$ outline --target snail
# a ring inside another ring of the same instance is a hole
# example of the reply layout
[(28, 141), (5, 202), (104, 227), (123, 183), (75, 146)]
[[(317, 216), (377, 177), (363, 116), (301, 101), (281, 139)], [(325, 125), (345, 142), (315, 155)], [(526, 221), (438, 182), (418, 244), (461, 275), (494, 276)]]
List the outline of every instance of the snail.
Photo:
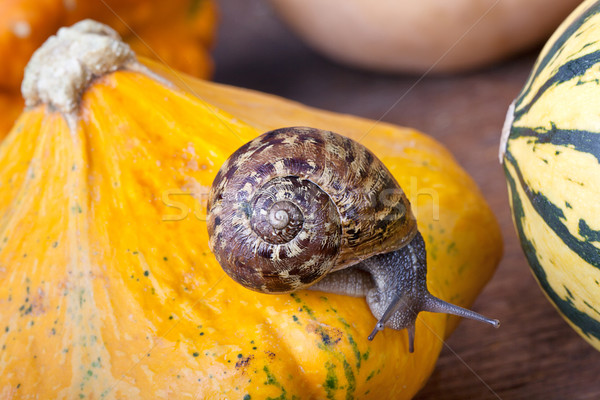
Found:
[(372, 152), (354, 140), (332, 132), (306, 127), (289, 127), (267, 132), (239, 148), (221, 167), (214, 180), (208, 199), (208, 221), (209, 245), (218, 262), (230, 277), (247, 288), (264, 293), (287, 293), (306, 288), (332, 293), (365, 297), (372, 313), (378, 321), (368, 339), (372, 341), (377, 332), (387, 326), (396, 330), (407, 329), (409, 334), (409, 351), (413, 353), (416, 316), (421, 311), (447, 313), (482, 321), (497, 327), (499, 322), (442, 300), (429, 293), (426, 282), (426, 248), (408, 199), (388, 169)]

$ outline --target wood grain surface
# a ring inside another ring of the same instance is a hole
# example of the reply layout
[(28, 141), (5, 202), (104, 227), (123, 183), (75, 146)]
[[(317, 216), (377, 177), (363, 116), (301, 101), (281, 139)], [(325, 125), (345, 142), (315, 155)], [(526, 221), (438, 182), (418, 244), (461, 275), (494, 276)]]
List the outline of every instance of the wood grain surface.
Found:
[(474, 310), (500, 319), (503, 325), (497, 331), (477, 322), (463, 321), (447, 343), (430, 380), (417, 396), (417, 400), (498, 399), (600, 399), (600, 354), (574, 332), (547, 301), (530, 272), (517, 239), (511, 219), (504, 176), (497, 158), (499, 138), (507, 107), (525, 82), (539, 49), (485, 70), (454, 76), (402, 76), (382, 75), (355, 70), (332, 63), (310, 51), (279, 22), (268, 5), (262, 0), (220, 0), (221, 24), (215, 55), (216, 81), (275, 94), (323, 109), (352, 114), (416, 128), (431, 135), (446, 145), (479, 185), (501, 224), (505, 242), (505, 254), (495, 276), (474, 305)]

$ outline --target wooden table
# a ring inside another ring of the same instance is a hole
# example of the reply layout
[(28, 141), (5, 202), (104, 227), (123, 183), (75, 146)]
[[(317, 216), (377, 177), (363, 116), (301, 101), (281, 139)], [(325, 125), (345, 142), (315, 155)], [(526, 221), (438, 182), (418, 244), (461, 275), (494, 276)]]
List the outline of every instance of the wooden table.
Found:
[(221, 0), (221, 27), (215, 52), (217, 81), (275, 94), (323, 109), (352, 114), (416, 128), (431, 135), (446, 145), (479, 185), (501, 224), (505, 242), (504, 258), (493, 279), (475, 303), (474, 310), (500, 319), (503, 325), (497, 331), (478, 323), (463, 322), (448, 341), (432, 376), (417, 398), (421, 400), (480, 399), (600, 399), (600, 354), (574, 332), (547, 301), (530, 272), (516, 236), (511, 219), (504, 176), (497, 159), (499, 138), (507, 107), (523, 85), (535, 60), (535, 54), (525, 55), (486, 70), (450, 77), (385, 76), (346, 68), (327, 61), (308, 49), (279, 22), (267, 4), (259, 0)]

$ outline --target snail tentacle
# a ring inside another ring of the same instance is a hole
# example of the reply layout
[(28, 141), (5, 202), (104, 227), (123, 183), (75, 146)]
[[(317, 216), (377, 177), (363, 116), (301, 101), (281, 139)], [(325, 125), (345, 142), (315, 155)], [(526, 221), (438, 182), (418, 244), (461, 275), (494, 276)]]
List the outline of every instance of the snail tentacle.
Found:
[(372, 340), (378, 332), (388, 327), (398, 330), (408, 329), (409, 337), (409, 352), (414, 351), (414, 331), (417, 315), (423, 311), (451, 314), (487, 323), (495, 327), (499, 326), (498, 320), (488, 318), (480, 314), (444, 301), (430, 294), (427, 288), (426, 278), (427, 266), (426, 261), (425, 244), (421, 234), (417, 233), (414, 239), (405, 247), (394, 252), (375, 256), (361, 263), (356, 267), (369, 271), (372, 275), (376, 287), (367, 294), (367, 302), (372, 312), (378, 321), (373, 331), (367, 339)]

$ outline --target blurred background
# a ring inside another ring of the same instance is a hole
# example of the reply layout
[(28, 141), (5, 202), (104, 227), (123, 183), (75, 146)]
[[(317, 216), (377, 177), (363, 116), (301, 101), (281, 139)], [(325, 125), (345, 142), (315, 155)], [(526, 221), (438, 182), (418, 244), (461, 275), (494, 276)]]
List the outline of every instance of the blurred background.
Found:
[(397, 75), (367, 72), (331, 62), (310, 49), (281, 22), (269, 4), (260, 0), (219, 0), (220, 22), (214, 56), (216, 81), (279, 95), (311, 106), (412, 127), (431, 135), (450, 149), (460, 163), (477, 182), (501, 224), (505, 243), (505, 254), (495, 276), (474, 305), (474, 310), (501, 320), (501, 329), (495, 330), (477, 322), (464, 321), (447, 342), (433, 375), (418, 396), (418, 400), (498, 399), (600, 399), (600, 354), (576, 334), (547, 301), (530, 272), (512, 224), (504, 175), (498, 160), (498, 144), (507, 108), (525, 83), (541, 46), (493, 66), (452, 75)]

